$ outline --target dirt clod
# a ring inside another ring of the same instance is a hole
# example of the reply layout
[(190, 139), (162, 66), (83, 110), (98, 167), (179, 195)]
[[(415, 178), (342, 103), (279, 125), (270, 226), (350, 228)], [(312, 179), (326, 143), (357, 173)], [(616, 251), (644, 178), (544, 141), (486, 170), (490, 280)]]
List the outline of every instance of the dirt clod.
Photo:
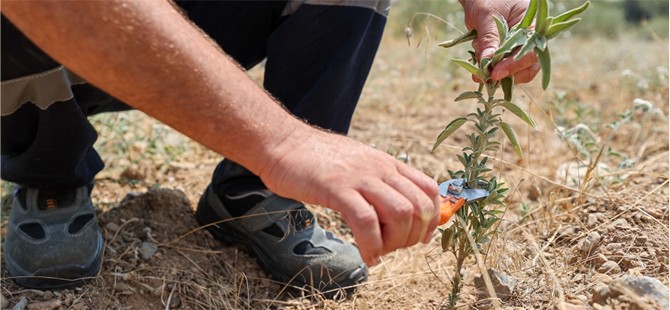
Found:
[(156, 244), (149, 242), (146, 241), (141, 243), (140, 247), (138, 248), (138, 252), (140, 256), (142, 259), (147, 260), (154, 256), (158, 250), (158, 246)]

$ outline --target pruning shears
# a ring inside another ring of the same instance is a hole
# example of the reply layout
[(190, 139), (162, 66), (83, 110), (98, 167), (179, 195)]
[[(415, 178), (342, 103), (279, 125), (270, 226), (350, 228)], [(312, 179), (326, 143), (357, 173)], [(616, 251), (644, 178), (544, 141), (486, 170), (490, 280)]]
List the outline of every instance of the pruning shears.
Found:
[(466, 202), (475, 202), (484, 199), (490, 195), (489, 191), (483, 188), (475, 188), (477, 189), (466, 188), (467, 180), (462, 178), (454, 179), (442, 183), (438, 185), (438, 190), (441, 197), (440, 202), (440, 220), (439, 224), (442, 225), (448, 222), (452, 215), (456, 213), (460, 208), (464, 206)]

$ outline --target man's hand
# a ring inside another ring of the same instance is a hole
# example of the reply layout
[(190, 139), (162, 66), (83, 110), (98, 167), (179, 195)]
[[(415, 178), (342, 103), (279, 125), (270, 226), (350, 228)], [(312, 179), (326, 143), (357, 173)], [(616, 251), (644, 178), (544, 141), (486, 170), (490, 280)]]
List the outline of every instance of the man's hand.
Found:
[(436, 202), (438, 194), (436, 182), (419, 171), (404, 164), (387, 154), (369, 146), (340, 135), (332, 134), (315, 129), (297, 130), (283, 142), (275, 151), (274, 164), (266, 168), (260, 175), (267, 186), (274, 192), (291, 197), (298, 197), (307, 202), (322, 205), (341, 212), (344, 219), (351, 227), (365, 263), (372, 265), (376, 264), (380, 256), (397, 249), (413, 245), (420, 241), (428, 243), (438, 223), (438, 209)]
[[(473, 46), (478, 59), (485, 58), (491, 58), (496, 50), (499, 46), (500, 42), (496, 25), (493, 19), (493, 15), (505, 21), (511, 26), (520, 22), (524, 15), (529, 4), (529, 0), (459, 0), (464, 9), (466, 27), (469, 29), (477, 29), (478, 36), (473, 42)], [(493, 80), (500, 80), (509, 76), (514, 76), (515, 83), (525, 83), (529, 82), (536, 76), (540, 69), (536, 55), (533, 53), (529, 53), (517, 61), (510, 57), (503, 60), (494, 67), (491, 76)]]

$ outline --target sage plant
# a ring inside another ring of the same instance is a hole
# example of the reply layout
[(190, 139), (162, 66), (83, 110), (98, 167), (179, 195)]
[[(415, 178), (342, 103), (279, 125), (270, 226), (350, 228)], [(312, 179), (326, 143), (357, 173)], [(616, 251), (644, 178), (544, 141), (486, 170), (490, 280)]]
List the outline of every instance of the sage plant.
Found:
[[(457, 220), (443, 230), (441, 242), (443, 251), (452, 253), (456, 260), (456, 268), (451, 283), (451, 291), (448, 297), (447, 308), (454, 308), (459, 299), (462, 286), (462, 269), (467, 258), (475, 252), (468, 239), (474, 240), (477, 252), (481, 252), (484, 244), (489, 241), (495, 232), (494, 227), (503, 212), (504, 199), (509, 189), (495, 176), (490, 176), (492, 170), (487, 164), (488, 157), (484, 154), (497, 151), (501, 145), (496, 138), (501, 129), (519, 157), (523, 156), (515, 131), (510, 125), (502, 119), (502, 111), (507, 110), (535, 129), (536, 125), (529, 114), (512, 101), (514, 86), (513, 76), (494, 82), (490, 77), (492, 69), (502, 60), (508, 57), (519, 59), (532, 52), (537, 55), (542, 71), (542, 87), (546, 90), (550, 80), (550, 72), (551, 61), (548, 42), (579, 22), (581, 18), (573, 18), (587, 9), (589, 5), (588, 1), (579, 7), (554, 17), (549, 16), (548, 0), (531, 0), (526, 13), (520, 23), (511, 27), (505, 21), (494, 17), (501, 43), (499, 47), (491, 58), (476, 59), (475, 53), (470, 51), (470, 60), (452, 59), (455, 63), (475, 76), (481, 81), (476, 91), (470, 91), (460, 94), (454, 101), (475, 100), (478, 104), (475, 111), (451, 121), (439, 135), (434, 145), (433, 150), (466, 123), (472, 123), (475, 131), (465, 135), (469, 143), (457, 157), (463, 167), (456, 171), (448, 171), (451, 178), (463, 178), (467, 181), (466, 188), (486, 188), (490, 194), (486, 199), (468, 203), (456, 213)], [(458, 38), (441, 43), (440, 46), (447, 48), (477, 38), (477, 32), (473, 30)], [(502, 89), (502, 97), (497, 96), (498, 89)]]

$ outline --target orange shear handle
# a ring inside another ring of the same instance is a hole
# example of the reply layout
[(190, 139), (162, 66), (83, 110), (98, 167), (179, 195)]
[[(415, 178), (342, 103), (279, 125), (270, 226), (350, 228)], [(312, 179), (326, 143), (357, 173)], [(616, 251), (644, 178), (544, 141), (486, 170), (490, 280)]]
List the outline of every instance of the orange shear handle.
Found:
[(440, 220), (439, 225), (442, 225), (448, 222), (448, 221), (465, 203), (465, 198), (457, 198), (453, 196), (449, 196), (441, 199), (440, 208)]

